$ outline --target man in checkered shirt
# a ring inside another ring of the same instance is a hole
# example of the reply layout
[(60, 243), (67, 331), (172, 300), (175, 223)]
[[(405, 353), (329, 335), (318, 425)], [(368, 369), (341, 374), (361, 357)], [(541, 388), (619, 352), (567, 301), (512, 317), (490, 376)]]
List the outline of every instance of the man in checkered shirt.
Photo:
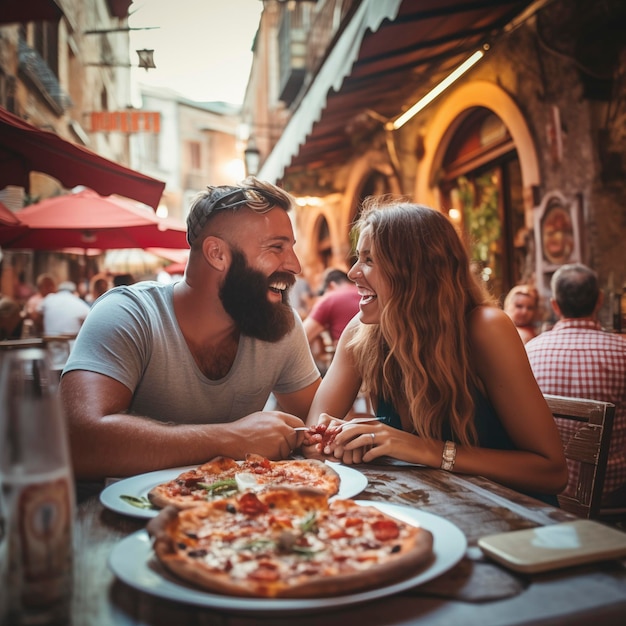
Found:
[[(551, 282), (552, 297), (551, 304), (559, 320), (551, 331), (543, 333), (525, 345), (533, 372), (543, 393), (591, 399), (614, 403), (616, 408), (603, 493), (602, 505), (607, 506), (626, 505), (626, 336), (604, 332), (597, 320), (597, 314), (603, 303), (603, 293), (599, 290), (596, 272), (581, 264), (568, 264), (560, 267), (553, 276)], [(568, 461), (570, 476), (568, 485), (564, 493), (568, 494), (575, 484), (578, 470), (577, 463)], [(561, 422), (559, 428), (568, 428), (573, 434), (575, 426)]]

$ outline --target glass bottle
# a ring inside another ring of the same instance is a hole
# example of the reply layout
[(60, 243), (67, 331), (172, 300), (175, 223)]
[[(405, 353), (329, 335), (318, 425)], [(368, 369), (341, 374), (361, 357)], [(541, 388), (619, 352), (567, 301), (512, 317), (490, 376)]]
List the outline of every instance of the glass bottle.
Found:
[(4, 500), (2, 488), (2, 478), (0, 475), (0, 586), (0, 625), (7, 623), (8, 601), (8, 592), (6, 583), (8, 574), (8, 554), (7, 521), (6, 508), (4, 504)]
[(31, 348), (0, 353), (0, 482), (4, 501), (7, 562), (0, 585), (4, 598), (7, 623), (13, 626), (69, 624), (72, 583), (73, 549), (73, 527), (75, 500), (66, 426), (57, 391), (58, 377), (51, 373), (45, 349)]

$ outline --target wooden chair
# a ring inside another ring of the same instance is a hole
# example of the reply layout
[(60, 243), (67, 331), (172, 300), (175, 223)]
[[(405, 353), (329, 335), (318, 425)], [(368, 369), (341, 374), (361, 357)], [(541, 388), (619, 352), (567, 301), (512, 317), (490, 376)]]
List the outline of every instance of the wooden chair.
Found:
[(35, 347), (44, 347), (43, 339), (39, 338), (27, 338), (25, 339), (9, 339), (0, 341), (0, 350), (16, 350)]
[(599, 513), (615, 409), (615, 404), (596, 400), (557, 396), (544, 394), (546, 400), (554, 417), (573, 422), (578, 426), (573, 435), (563, 428), (566, 422), (560, 423), (556, 420), (563, 443), (566, 459), (580, 463), (580, 470), (574, 494), (570, 496), (560, 495), (558, 497), (561, 508), (584, 518), (599, 518)]

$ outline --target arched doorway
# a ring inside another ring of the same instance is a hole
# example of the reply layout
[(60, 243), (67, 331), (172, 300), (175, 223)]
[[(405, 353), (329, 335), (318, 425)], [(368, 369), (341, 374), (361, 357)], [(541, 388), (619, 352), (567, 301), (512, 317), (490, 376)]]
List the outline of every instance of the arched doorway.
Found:
[[(467, 123), (468, 117), (475, 109), (486, 109), (502, 121), (511, 138), (513, 153), (518, 160), (521, 180), (521, 192), (525, 215), (525, 229), (513, 234), (516, 242), (530, 238), (533, 219), (533, 208), (536, 204), (536, 192), (540, 184), (540, 175), (539, 164), (533, 139), (523, 114), (511, 96), (495, 83), (483, 80), (469, 82), (450, 92), (449, 96), (443, 100), (423, 129), (424, 135), (425, 155), (418, 163), (416, 179), (415, 197), (418, 202), (443, 210), (440, 184), (444, 161), (452, 141), (456, 139), (458, 131)], [(519, 280), (525, 281), (533, 278), (534, 262), (530, 253), (524, 265), (525, 269)], [(486, 151), (486, 158), (493, 156), (496, 161), (496, 153)], [(514, 256), (518, 259), (523, 253), (521, 248)], [(504, 183), (504, 193), (508, 193), (508, 185)], [(506, 283), (502, 282), (502, 292), (506, 291)], [(510, 187), (515, 187), (516, 183), (511, 182)], [(445, 210), (451, 208), (449, 203)]]
[[(348, 236), (350, 236), (353, 226), (360, 216), (363, 202), (367, 197), (387, 195), (393, 193), (392, 185), (388, 176), (384, 173), (373, 169), (362, 181), (353, 197), (354, 198), (348, 226)], [(353, 246), (357, 243), (354, 241), (350, 241), (349, 256), (347, 260), (349, 268), (355, 261)]]
[(316, 255), (319, 260), (319, 265), (322, 271), (329, 266), (332, 258), (332, 249), (329, 225), (324, 215), (320, 215), (317, 220), (315, 226), (315, 241)]
[(513, 138), (503, 121), (492, 111), (484, 107), (478, 106), (465, 111), (446, 147), (441, 164), (439, 183), (442, 210), (447, 213), (467, 240), (473, 263), (494, 296), (502, 299), (511, 287), (529, 278), (526, 260), (528, 255), (521, 167)]

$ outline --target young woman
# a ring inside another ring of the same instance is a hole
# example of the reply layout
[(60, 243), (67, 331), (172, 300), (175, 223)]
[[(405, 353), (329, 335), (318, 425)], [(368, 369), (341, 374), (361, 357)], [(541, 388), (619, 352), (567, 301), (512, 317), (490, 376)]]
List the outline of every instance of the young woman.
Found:
[[(324, 423), (334, 430), (337, 418), (346, 415), (361, 388), (369, 397), (381, 422), (353, 423), (338, 431), (331, 444), (322, 446), (322, 434), (306, 435), (302, 449), (304, 456), (327, 456), (349, 463), (370, 462), (383, 456), (455, 472), (480, 475), (535, 496), (560, 493), (568, 479), (562, 444), (552, 416), (532, 373), (522, 344), (511, 320), (492, 300), (471, 270), (468, 255), (451, 222), (441, 213), (421, 205), (399, 202), (376, 205), (377, 199), (368, 199), (356, 228), (358, 233), (357, 260), (349, 273), (361, 294), (360, 311), (343, 333), (331, 366), (315, 397), (307, 421), (309, 425)], [(556, 496), (546, 499), (556, 504)]]

